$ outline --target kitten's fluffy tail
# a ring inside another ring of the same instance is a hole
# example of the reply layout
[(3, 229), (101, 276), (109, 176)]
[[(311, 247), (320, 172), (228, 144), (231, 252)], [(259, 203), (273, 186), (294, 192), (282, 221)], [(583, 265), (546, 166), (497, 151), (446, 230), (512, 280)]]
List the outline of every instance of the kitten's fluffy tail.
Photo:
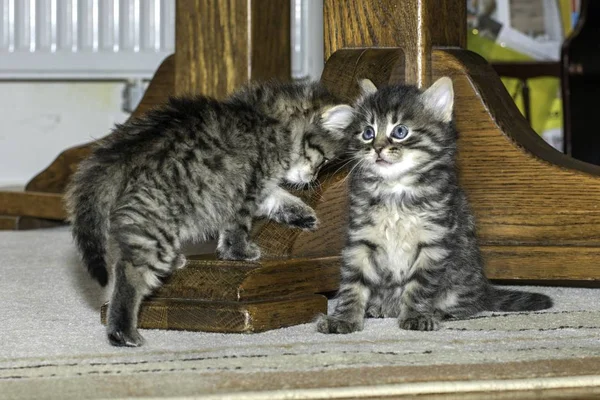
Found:
[(490, 285), (488, 288), (488, 301), (487, 310), (492, 311), (533, 311), (546, 309), (553, 306), (553, 300), (548, 296), (543, 294), (519, 291), (509, 290), (498, 288)]
[(112, 168), (95, 163), (91, 158), (82, 162), (78, 170), (72, 179), (66, 193), (66, 205), (72, 227), (72, 234), (81, 253), (83, 261), (92, 277), (96, 279), (104, 287), (108, 282), (108, 274), (106, 262), (110, 210), (114, 204), (121, 174)]

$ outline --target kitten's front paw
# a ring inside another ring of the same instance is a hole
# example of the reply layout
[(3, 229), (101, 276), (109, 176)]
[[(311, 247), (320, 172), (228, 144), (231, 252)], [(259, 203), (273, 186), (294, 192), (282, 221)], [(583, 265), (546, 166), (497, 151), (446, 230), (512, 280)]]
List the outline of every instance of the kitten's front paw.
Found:
[(440, 326), (439, 320), (436, 319), (431, 316), (420, 315), (399, 320), (399, 325), (401, 329), (409, 330), (428, 331), (432, 331), (439, 330)]
[(313, 214), (307, 214), (305, 215), (297, 215), (288, 221), (288, 225), (295, 227), (308, 231), (314, 231), (318, 228), (319, 222), (317, 217)]
[(327, 334), (332, 333), (341, 334), (345, 334), (357, 331), (361, 331), (363, 328), (363, 322), (353, 322), (341, 320), (333, 317), (321, 314), (317, 317), (316, 324), (317, 329), (319, 332)]
[(316, 230), (318, 226), (318, 219), (313, 209), (299, 201), (300, 204), (295, 204), (291, 206), (287, 206), (282, 208), (270, 217), (278, 222), (286, 224), (291, 227), (299, 228), (303, 230), (312, 231)]
[(261, 251), (259, 246), (252, 242), (248, 242), (243, 245), (237, 245), (231, 246), (224, 248), (218, 249), (218, 253), (220, 258), (227, 260), (236, 260), (255, 261), (259, 259), (261, 255)]
[(144, 340), (137, 330), (131, 330), (128, 332), (122, 330), (116, 329), (111, 330), (107, 331), (107, 336), (109, 341), (111, 345), (119, 347), (137, 347), (141, 346), (144, 342)]

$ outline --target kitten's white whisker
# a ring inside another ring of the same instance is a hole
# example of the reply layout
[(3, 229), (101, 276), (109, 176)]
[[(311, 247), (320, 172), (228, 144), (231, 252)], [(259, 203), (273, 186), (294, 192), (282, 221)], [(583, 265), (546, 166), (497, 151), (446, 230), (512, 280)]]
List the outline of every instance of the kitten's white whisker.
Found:
[(340, 185), (345, 183), (351, 175), (353, 172), (355, 170), (364, 164), (366, 160), (362, 159), (357, 161), (360, 161), (352, 167), (348, 173), (342, 180), (338, 181), (334, 187), (336, 188)]

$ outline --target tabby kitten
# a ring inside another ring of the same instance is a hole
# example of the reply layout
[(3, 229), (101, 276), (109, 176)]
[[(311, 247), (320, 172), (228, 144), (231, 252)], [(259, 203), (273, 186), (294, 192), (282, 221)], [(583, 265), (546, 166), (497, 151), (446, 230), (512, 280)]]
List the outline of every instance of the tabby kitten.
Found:
[[(259, 101), (249, 102), (239, 93), (222, 102), (208, 97), (171, 98), (166, 105), (116, 127), (111, 134), (99, 142), (90, 157), (81, 164), (68, 189), (67, 200), (74, 237), (89, 271), (104, 287), (108, 281), (107, 264), (114, 264), (114, 288), (108, 310), (107, 332), (110, 343), (117, 346), (139, 346), (144, 342), (137, 329), (137, 317), (141, 300), (160, 284), (160, 279), (186, 263), (181, 250), (182, 241), (205, 240), (218, 236), (217, 252), (221, 258), (236, 260), (257, 260), (261, 251), (249, 238), (253, 216), (264, 216), (300, 229), (315, 230), (318, 222), (314, 210), (279, 186), (283, 182), (302, 184), (313, 180), (319, 167), (345, 150), (345, 141), (342, 130), (349, 123), (350, 107), (339, 104), (318, 85), (291, 84), (285, 86), (293, 94), (286, 97), (286, 102), (302, 104), (302, 114), (279, 114), (280, 120), (262, 111), (281, 101), (276, 89)], [(262, 88), (254, 86), (245, 93), (259, 92)], [(311, 103), (313, 96), (325, 101)]]
[(493, 287), (484, 275), (482, 259), (476, 238), (475, 221), (464, 193), (459, 186), (456, 166), (457, 134), (453, 121), (453, 88), (451, 79), (444, 76), (423, 92), (412, 86), (389, 86), (379, 90), (368, 80), (360, 81), (364, 96), (356, 103), (354, 120), (347, 130), (352, 139), (350, 152), (358, 162), (350, 177), (350, 210), (347, 243), (344, 251), (337, 307), (331, 316), (320, 316), (317, 321), (317, 330), (324, 333), (346, 333), (363, 330), (364, 317), (397, 317), (401, 329), (428, 331), (439, 329), (441, 319), (464, 318), (481, 311), (520, 311), (545, 309), (552, 306), (551, 298), (541, 294), (512, 291)]

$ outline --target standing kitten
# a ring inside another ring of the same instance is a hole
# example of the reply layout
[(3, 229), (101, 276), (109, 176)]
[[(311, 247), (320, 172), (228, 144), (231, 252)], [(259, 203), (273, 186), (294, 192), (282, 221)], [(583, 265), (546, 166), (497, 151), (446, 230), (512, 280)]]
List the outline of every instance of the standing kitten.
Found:
[[(108, 311), (107, 332), (110, 343), (119, 346), (140, 346), (143, 340), (137, 330), (137, 316), (142, 299), (160, 284), (160, 279), (186, 263), (180, 245), (185, 240), (204, 240), (218, 235), (218, 253), (221, 258), (239, 260), (257, 260), (261, 251), (249, 238), (253, 216), (263, 215), (298, 228), (312, 230), (317, 227), (317, 218), (313, 210), (299, 199), (277, 186), (284, 180), (294, 183), (307, 183), (314, 179), (319, 167), (345, 150), (345, 140), (341, 130), (351, 120), (341, 121), (339, 116), (348, 115), (350, 107), (332, 102), (308, 110), (300, 118), (309, 122), (276, 119), (262, 112), (260, 103), (251, 103), (237, 97), (222, 101), (199, 96), (190, 98), (172, 98), (165, 106), (152, 110), (145, 117), (131, 119), (100, 141), (90, 157), (81, 164), (68, 189), (67, 202), (74, 236), (89, 271), (103, 286), (107, 284), (107, 247), (115, 248), (115, 285)], [(307, 93), (298, 89), (296, 102)], [(275, 95), (263, 101), (279, 101)]]
[(358, 163), (350, 181), (350, 211), (347, 244), (344, 250), (338, 304), (332, 316), (319, 316), (316, 329), (324, 333), (347, 333), (363, 329), (364, 317), (397, 317), (401, 329), (428, 331), (439, 329), (439, 321), (448, 318), (464, 318), (481, 311), (518, 311), (546, 309), (552, 306), (552, 300), (545, 295), (494, 288), (484, 276), (482, 259), (476, 239), (475, 222), (464, 193), (459, 186), (456, 163), (457, 133), (452, 119), (453, 107), (453, 88), (450, 78), (441, 78), (423, 93), (411, 86), (391, 86), (377, 90), (369, 80), (362, 81), (363, 97), (358, 101), (354, 120), (347, 130), (352, 136), (351, 151)]
[[(319, 82), (292, 83), (270, 80), (265, 82), (251, 82), (237, 90), (230, 96), (230, 100), (254, 105), (259, 111), (277, 120), (293, 132), (304, 133), (304, 148), (309, 146), (319, 151), (319, 132), (315, 128), (315, 123), (324, 111), (341, 102), (334, 96)], [(351, 109), (349, 106), (341, 106), (331, 110), (328, 122), (336, 130), (345, 127), (349, 121)], [(306, 174), (318, 174), (318, 168), (315, 172), (312, 166), (305, 165)], [(292, 181), (297, 180), (304, 181), (300, 176), (296, 179), (288, 179)], [(300, 168), (295, 172), (301, 172)]]

